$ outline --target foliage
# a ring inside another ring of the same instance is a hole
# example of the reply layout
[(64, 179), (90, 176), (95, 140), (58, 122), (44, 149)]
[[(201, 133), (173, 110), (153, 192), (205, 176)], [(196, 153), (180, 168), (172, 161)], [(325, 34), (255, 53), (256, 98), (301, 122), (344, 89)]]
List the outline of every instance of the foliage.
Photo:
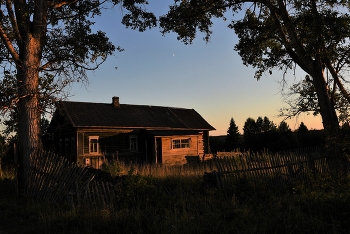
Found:
[[(291, 118), (298, 115), (302, 113), (307, 113), (311, 112), (315, 116), (320, 115), (320, 108), (318, 104), (318, 100), (316, 91), (312, 83), (312, 78), (308, 75), (306, 75), (305, 79), (293, 85), (289, 88), (289, 92), (284, 94), (285, 98), (285, 102), (287, 103), (288, 107), (284, 107), (279, 110), (279, 117)], [(333, 100), (335, 108), (338, 113), (339, 122), (342, 124), (348, 122), (350, 116), (349, 113), (349, 101), (345, 98), (339, 92), (335, 91), (333, 95)], [(330, 92), (334, 92), (331, 89)]]
[(102, 166), (102, 170), (107, 172), (111, 174), (111, 176), (115, 177), (116, 176), (120, 176), (122, 172), (122, 167), (121, 162), (115, 161), (111, 161), (113, 162), (105, 162)]
[(0, 111), (9, 111), (6, 117), (18, 125), (18, 177), (19, 195), (25, 198), (28, 182), (29, 158), (31, 153), (38, 148), (42, 148), (40, 122), (44, 110), (54, 103), (66, 87), (73, 82), (87, 82), (86, 70), (96, 70), (115, 50), (122, 51), (122, 48), (116, 46), (111, 43), (105, 33), (99, 30), (93, 31), (95, 17), (100, 16), (105, 9), (118, 5), (127, 11), (121, 22), (128, 27), (142, 31), (157, 24), (154, 14), (147, 12), (144, 5), (149, 3), (145, 0), (130, 1), (126, 0), (72, 0), (64, 1), (36, 0), (34, 1), (2, 1), (0, 9), (0, 63), (3, 73), (2, 86), (0, 86)]
[(226, 144), (226, 151), (231, 151), (236, 149), (240, 147), (240, 140), (241, 136), (239, 132), (238, 127), (235, 122), (233, 118), (231, 118), (228, 130), (227, 129)]
[(252, 118), (248, 117), (244, 124), (243, 131), (244, 131), (244, 135), (246, 135), (255, 134), (259, 132), (258, 129), (257, 124), (256, 126), (256, 121)]
[(297, 184), (291, 189), (278, 189), (274, 187), (262, 186), (255, 188), (245, 178), (233, 182), (231, 194), (224, 194), (214, 187), (206, 186), (201, 176), (190, 177), (179, 174), (170, 174), (166, 177), (151, 177), (141, 174), (132, 173), (125, 181), (116, 185), (117, 196), (116, 201), (117, 209), (91, 210), (89, 205), (72, 209), (64, 205), (54, 206), (41, 202), (37, 203), (27, 202), (26, 204), (20, 203), (14, 195), (16, 192), (14, 180), (0, 178), (0, 217), (2, 221), (0, 231), (8, 233), (78, 233), (90, 234), (95, 233), (131, 233), (231, 233), (237, 232), (250, 234), (256, 233), (348, 233), (350, 226), (350, 203), (349, 177), (334, 181), (331, 177), (315, 178), (307, 185)]
[(308, 132), (308, 128), (306, 126), (303, 122), (301, 122), (299, 127), (298, 128), (297, 132), (300, 134), (304, 134), (304, 133)]
[(243, 134), (244, 146), (246, 150), (260, 151), (261, 150), (267, 149), (271, 149), (271, 145), (270, 143), (275, 141), (276, 139), (276, 134), (277, 128), (275, 124), (271, 121), (265, 116), (263, 119), (260, 115), (256, 121), (252, 118), (247, 118), (243, 128), (244, 133)]
[[(349, 5), (347, 1), (331, 1), (327, 0), (315, 1), (306, 1), (296, 0), (278, 1), (270, 0), (264, 1), (246, 0), (242, 1), (230, 0), (211, 1), (192, 0), (176, 1), (169, 9), (168, 13), (160, 18), (160, 24), (165, 34), (172, 31), (178, 33), (178, 39), (186, 43), (192, 43), (198, 31), (203, 32), (205, 41), (209, 41), (212, 33), (213, 18), (221, 18), (226, 20), (231, 10), (234, 17), (243, 9), (244, 16), (239, 19), (233, 18), (229, 26), (237, 35), (239, 40), (234, 48), (240, 55), (245, 65), (255, 68), (255, 78), (260, 79), (263, 74), (272, 74), (275, 69), (282, 71), (284, 81), (285, 75), (299, 67), (309, 75), (314, 92), (310, 97), (311, 99), (315, 92), (317, 99), (310, 103), (321, 114), (326, 134), (332, 137), (336, 135), (339, 126), (339, 122), (335, 109), (335, 100), (337, 92), (349, 102), (350, 96), (346, 86), (349, 68), (349, 42), (350, 30), (348, 26), (350, 24)], [(328, 73), (332, 78), (327, 78)], [(301, 108), (296, 111), (306, 110)]]
[[(261, 152), (267, 150), (271, 152), (275, 152), (299, 148), (322, 146), (326, 145), (326, 138), (324, 130), (308, 130), (304, 123), (302, 121), (299, 127), (296, 131), (292, 132), (287, 123), (283, 121), (280, 123), (278, 127), (271, 121), (266, 117), (259, 117), (256, 121), (251, 118), (247, 118), (244, 126), (243, 143), (245, 150), (250, 150), (254, 152)], [(268, 124), (264, 125), (270, 127), (263, 129), (262, 127), (264, 122)], [(340, 139), (341, 135), (338, 135), (339, 139)]]
[(221, 135), (223, 136), (209, 136), (209, 142), (211, 153), (217, 153), (219, 151), (225, 151), (226, 147), (226, 135)]
[(291, 131), (290, 127), (289, 126), (285, 121), (281, 121), (279, 125), (278, 126), (277, 131), (282, 132), (287, 132)]
[[(120, 0), (100, 1), (59, 1), (54, 3), (46, 0), (41, 0), (36, 4), (28, 2), (21, 6), (16, 2), (10, 2), (2, 5), (0, 25), (2, 38), (0, 45), (0, 64), (3, 68), (3, 76), (0, 82), (0, 109), (3, 115), (3, 122), (7, 127), (7, 131), (17, 131), (18, 102), (29, 94), (20, 94), (19, 90), (27, 84), (20, 81), (19, 77), (21, 64), (25, 63), (25, 59), (22, 54), (28, 52), (29, 47), (25, 47), (27, 42), (21, 38), (25, 35), (35, 34), (38, 28), (42, 28), (41, 42), (38, 57), (41, 65), (37, 69), (39, 76), (35, 94), (39, 100), (37, 111), (41, 114), (53, 109), (56, 102), (69, 97), (70, 85), (74, 82), (83, 82), (87, 83), (86, 70), (95, 70), (116, 50), (120, 51), (124, 49), (112, 45), (105, 33), (100, 31), (93, 32), (91, 28), (94, 18), (101, 15), (103, 10), (120, 4), (127, 11), (121, 22), (128, 27), (142, 31), (156, 25), (156, 20), (153, 14), (145, 11), (142, 6), (147, 1), (124, 1)], [(32, 23), (32, 29), (25, 27)], [(37, 21), (41, 21), (40, 25), (36, 25)], [(40, 3), (46, 6), (40, 8)]]

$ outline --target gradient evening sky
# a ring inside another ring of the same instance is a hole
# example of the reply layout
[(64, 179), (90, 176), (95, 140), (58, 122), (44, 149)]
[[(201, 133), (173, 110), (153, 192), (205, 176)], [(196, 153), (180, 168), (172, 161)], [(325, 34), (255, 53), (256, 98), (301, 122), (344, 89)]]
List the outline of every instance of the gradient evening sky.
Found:
[[(209, 135), (225, 135), (231, 118), (234, 119), (241, 133), (245, 121), (249, 117), (256, 119), (260, 116), (266, 116), (277, 125), (284, 119), (277, 117), (279, 108), (286, 105), (281, 94), (281, 85), (282, 73), (273, 70), (273, 74), (264, 76), (258, 82), (254, 77), (254, 69), (243, 65), (241, 58), (233, 49), (238, 40), (234, 31), (228, 28), (230, 18), (225, 22), (221, 19), (214, 20), (213, 33), (209, 44), (202, 40), (204, 34), (198, 33), (193, 45), (185, 45), (176, 39), (176, 34), (172, 33), (162, 36), (158, 27), (141, 33), (127, 28), (120, 23), (123, 14), (118, 6), (112, 9), (104, 11), (95, 24), (94, 29), (104, 31), (114, 44), (125, 49), (122, 53), (117, 52), (106, 61), (98, 70), (88, 73), (90, 84), (86, 87), (78, 83), (72, 86), (72, 97), (68, 100), (105, 103), (110, 103), (113, 96), (119, 96), (121, 104), (134, 104), (178, 107), (194, 109), (216, 129)], [(321, 118), (303, 114), (298, 117), (287, 121), (291, 129), (297, 128), (303, 121), (309, 129), (318, 129), (322, 128)], [(159, 16), (166, 13), (173, 0), (152, 0), (147, 8)], [(289, 83), (302, 79), (305, 74), (301, 73), (295, 75), (291, 73), (286, 77)]]

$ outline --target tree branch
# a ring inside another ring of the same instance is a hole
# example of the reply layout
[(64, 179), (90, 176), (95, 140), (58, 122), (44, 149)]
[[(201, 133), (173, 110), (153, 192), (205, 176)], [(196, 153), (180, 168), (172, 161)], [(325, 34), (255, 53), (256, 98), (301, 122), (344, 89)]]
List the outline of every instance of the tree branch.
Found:
[[(298, 65), (306, 71), (310, 71), (312, 66), (312, 59), (309, 58), (306, 54), (307, 54), (303, 48), (303, 47), (300, 41), (299, 41), (295, 31), (295, 25), (291, 21), (285, 5), (283, 0), (278, 0), (279, 9), (280, 15), (283, 20), (286, 29), (292, 45), (292, 48), (294, 48), (295, 52), (299, 59), (297, 60), (299, 61)], [(300, 63), (302, 62), (303, 64)]]
[(57, 9), (63, 6), (69, 5), (77, 2), (79, 0), (71, 0), (69, 1), (62, 1), (60, 2), (48, 1), (48, 7), (50, 8)]
[(326, 67), (327, 67), (331, 74), (340, 91), (350, 104), (350, 95), (345, 88), (340, 80), (338, 75), (337, 73), (331, 64), (331, 63), (328, 58), (326, 58), (324, 59), (325, 63)]
[(12, 4), (11, 0), (6, 0), (6, 6), (10, 20), (12, 27), (15, 33), (16, 41), (17, 39), (18, 44), (21, 44), (22, 42), (22, 38), (19, 31), (15, 15), (14, 14), (13, 7), (12, 9)]
[(20, 60), (19, 55), (13, 45), (10, 39), (6, 33), (4, 29), (2, 24), (0, 22), (0, 36), (2, 41), (7, 49), (10, 53), (16, 64), (20, 66), (21, 65), (21, 61)]

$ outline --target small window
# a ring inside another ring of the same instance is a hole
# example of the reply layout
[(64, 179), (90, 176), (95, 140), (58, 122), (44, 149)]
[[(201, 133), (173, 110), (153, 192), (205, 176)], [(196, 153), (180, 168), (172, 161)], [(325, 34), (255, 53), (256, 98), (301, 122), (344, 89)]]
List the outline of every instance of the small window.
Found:
[(173, 139), (172, 142), (172, 149), (188, 148), (190, 148), (190, 138), (185, 138), (187, 139)]
[(98, 154), (99, 152), (99, 137), (97, 136), (89, 136), (89, 153), (92, 154)]
[(137, 136), (129, 136), (130, 147), (130, 151), (133, 152), (139, 151), (138, 150), (138, 140)]

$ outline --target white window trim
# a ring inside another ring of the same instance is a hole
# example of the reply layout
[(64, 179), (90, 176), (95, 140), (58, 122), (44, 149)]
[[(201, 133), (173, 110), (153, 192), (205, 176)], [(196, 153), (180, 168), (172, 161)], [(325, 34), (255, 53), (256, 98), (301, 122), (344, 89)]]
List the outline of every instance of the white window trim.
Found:
[[(89, 136), (89, 154), (91, 155), (95, 155), (99, 154), (100, 150), (99, 141), (99, 136)], [(97, 140), (97, 147), (96, 152), (94, 151), (93, 153), (91, 150), (91, 140)]]
[[(130, 152), (138, 152), (138, 136), (136, 135), (130, 135), (129, 138), (129, 148)], [(132, 149), (131, 139), (136, 139), (136, 142), (135, 149)]]
[[(191, 148), (191, 138), (175, 138), (171, 140), (171, 149), (175, 150), (180, 149), (187, 149)], [(174, 147), (175, 145), (175, 141), (180, 141), (179, 145), (181, 146), (179, 147)], [(183, 140), (189, 141), (185, 143), (186, 142), (181, 142), (183, 141), (185, 141)], [(183, 146), (187, 146), (188, 147), (183, 147)]]

